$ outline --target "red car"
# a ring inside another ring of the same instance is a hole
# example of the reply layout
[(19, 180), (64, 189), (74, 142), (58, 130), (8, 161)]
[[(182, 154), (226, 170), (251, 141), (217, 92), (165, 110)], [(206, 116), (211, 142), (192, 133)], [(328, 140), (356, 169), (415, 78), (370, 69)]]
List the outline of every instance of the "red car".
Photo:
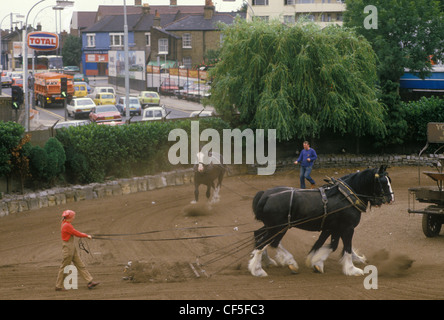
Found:
[(120, 113), (114, 105), (101, 105), (92, 108), (90, 113), (89, 115), (89, 119), (93, 122), (99, 122), (118, 121), (122, 121), (122, 117)]
[(12, 86), (16, 86), (23, 87), (23, 79), (19, 78), (12, 78)]

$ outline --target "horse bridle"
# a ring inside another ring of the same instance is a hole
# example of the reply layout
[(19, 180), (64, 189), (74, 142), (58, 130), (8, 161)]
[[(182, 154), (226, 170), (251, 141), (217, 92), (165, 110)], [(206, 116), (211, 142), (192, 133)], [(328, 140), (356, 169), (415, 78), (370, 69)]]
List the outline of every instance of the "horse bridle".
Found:
[[(382, 199), (383, 201), (386, 196), (390, 196), (394, 193), (392, 192), (384, 192), (384, 189), (380, 180), (381, 178), (380, 174), (379, 173), (375, 173), (374, 178), (375, 182), (373, 190), (373, 194), (372, 196), (361, 194), (357, 194), (355, 193), (358, 197), (367, 198), (367, 201), (374, 202), (381, 199)], [(387, 178), (388, 179), (390, 178), (384, 173), (382, 176)], [(379, 196), (377, 189), (379, 185)]]

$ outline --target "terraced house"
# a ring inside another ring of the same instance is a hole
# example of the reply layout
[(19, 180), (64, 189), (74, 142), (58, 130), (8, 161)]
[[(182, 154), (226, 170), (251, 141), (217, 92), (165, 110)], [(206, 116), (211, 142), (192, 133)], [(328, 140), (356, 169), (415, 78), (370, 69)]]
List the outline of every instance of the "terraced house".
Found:
[[(207, 50), (217, 50), (221, 43), (221, 35), (219, 23), (231, 24), (239, 13), (234, 12), (226, 13), (216, 12), (212, 0), (204, 0), (206, 5), (182, 6), (177, 6), (176, 1), (171, 0), (170, 5), (164, 6), (151, 6), (146, 3), (129, 10), (127, 15), (129, 48), (130, 80), (132, 86), (139, 87), (145, 78), (146, 65), (153, 65), (167, 67), (174, 67), (183, 66), (190, 69), (203, 61)], [(104, 75), (115, 77), (118, 82), (123, 78), (124, 36), (123, 28), (124, 24), (123, 7), (115, 5), (113, 11), (107, 6), (103, 6), (101, 15), (97, 14), (96, 21), (93, 25), (81, 31), (82, 39), (82, 70), (87, 76)]]

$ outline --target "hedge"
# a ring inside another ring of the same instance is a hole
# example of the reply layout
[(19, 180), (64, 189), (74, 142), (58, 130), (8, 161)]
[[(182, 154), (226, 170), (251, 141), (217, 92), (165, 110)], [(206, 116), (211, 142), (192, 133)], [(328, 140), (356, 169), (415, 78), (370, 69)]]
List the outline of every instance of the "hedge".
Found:
[[(67, 177), (70, 182), (82, 183), (101, 182), (109, 177), (120, 178), (150, 174), (171, 169), (172, 165), (168, 162), (168, 150), (174, 142), (168, 142), (169, 131), (178, 128), (185, 130), (190, 138), (191, 134), (191, 120), (185, 120), (161, 122), (141, 122), (120, 126), (99, 125), (95, 124), (84, 126), (67, 128), (58, 131), (56, 138), (63, 144), (66, 156), (66, 167)], [(200, 132), (207, 128), (212, 128), (222, 133), (222, 129), (230, 128), (228, 124), (219, 118), (198, 119)]]

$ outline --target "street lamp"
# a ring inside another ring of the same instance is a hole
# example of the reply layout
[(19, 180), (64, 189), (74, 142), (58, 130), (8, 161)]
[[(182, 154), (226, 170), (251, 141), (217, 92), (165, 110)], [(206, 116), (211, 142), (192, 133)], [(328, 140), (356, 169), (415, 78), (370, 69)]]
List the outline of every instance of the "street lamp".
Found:
[(129, 68), (128, 63), (129, 65), (128, 48), (128, 39), (128, 30), (127, 17), (126, 0), (124, 0), (124, 53), (125, 75), (125, 107), (126, 112), (125, 116), (127, 121), (128, 121), (130, 117), (129, 102)]
[[(27, 40), (27, 36), (28, 20), (30, 12), (39, 4), (47, 0), (40, 0), (31, 7), (27, 14), (25, 23), (25, 27), (23, 30), (23, 35), (22, 39), (23, 45), (23, 87), (25, 107), (25, 131), (28, 132), (30, 128), (29, 109), (28, 85), (28, 49)], [(72, 1), (57, 0), (56, 2), (58, 7), (65, 7), (72, 6), (74, 2)]]
[(29, 108), (28, 85), (28, 54), (27, 35), (27, 31), (28, 25), (27, 23), (29, 15), (33, 8), (42, 2), (47, 0), (41, 0), (34, 4), (30, 9), (27, 14), (25, 22), (25, 27), (23, 30), (22, 45), (23, 43), (23, 56), (22, 54), (23, 62), (23, 88), (25, 107), (25, 131), (28, 132), (30, 128), (29, 122)]

